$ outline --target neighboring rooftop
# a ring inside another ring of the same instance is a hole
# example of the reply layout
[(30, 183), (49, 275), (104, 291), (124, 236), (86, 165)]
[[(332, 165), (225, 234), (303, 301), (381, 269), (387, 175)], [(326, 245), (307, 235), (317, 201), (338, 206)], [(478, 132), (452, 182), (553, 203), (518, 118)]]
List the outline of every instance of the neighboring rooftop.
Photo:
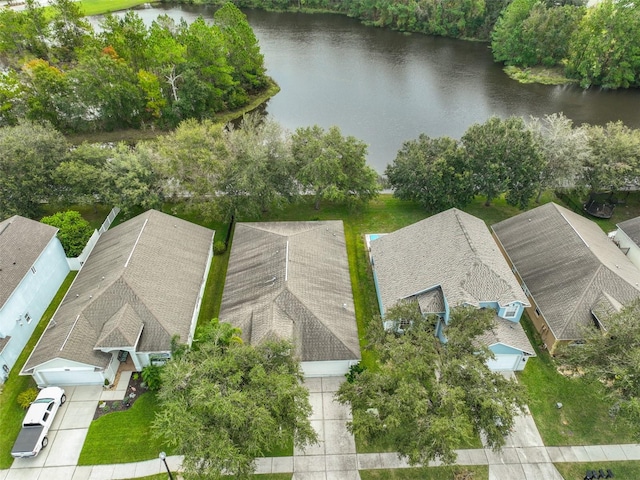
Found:
[(58, 231), (57, 228), (19, 216), (14, 216), (0, 222), (0, 308), (4, 305), (16, 288)]
[(636, 245), (640, 247), (640, 216), (632, 219), (627, 220), (618, 224), (617, 223), (617, 227), (627, 235)]
[(354, 360), (360, 358), (360, 352), (344, 233), (342, 221), (240, 223), (236, 224), (219, 319), (240, 328), (244, 340), (253, 344), (272, 338), (284, 338), (292, 341), (301, 361)]
[(513, 322), (502, 318), (496, 315), (494, 319), (493, 327), (477, 338), (478, 342), (490, 347), (496, 344), (503, 344), (526, 353), (535, 357), (535, 351), (530, 342), (520, 322)]
[(211, 230), (154, 210), (149, 210), (103, 233), (41, 338), (24, 368), (25, 372), (51, 359), (61, 358), (105, 368), (112, 356), (97, 350), (133, 347), (142, 352), (169, 351), (172, 336), (178, 335), (181, 342), (188, 342), (192, 320), (197, 305), (214, 234)]
[(607, 236), (596, 223), (584, 217), (554, 203), (549, 203), (493, 225), (493, 230), (536, 302), (556, 340), (573, 340), (581, 338), (580, 328), (593, 322), (592, 311), (597, 313), (617, 311), (621, 306), (640, 296), (640, 272)]
[(528, 301), (484, 222), (476, 217), (454, 208), (438, 214), (371, 241), (371, 255), (374, 262), (380, 297), (385, 310), (402, 298), (416, 297), (423, 313), (444, 313), (444, 298), (451, 307), (467, 304), (476, 307), (482, 302), (497, 302), (502, 306), (517, 301), (528, 306)]

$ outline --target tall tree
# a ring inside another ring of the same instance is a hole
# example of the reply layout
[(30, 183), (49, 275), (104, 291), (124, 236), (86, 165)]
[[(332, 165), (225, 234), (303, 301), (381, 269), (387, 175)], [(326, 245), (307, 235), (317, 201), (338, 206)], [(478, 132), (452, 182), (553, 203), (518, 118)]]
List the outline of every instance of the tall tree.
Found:
[(58, 59), (64, 62), (69, 62), (77, 58), (77, 50), (84, 46), (85, 42), (91, 39), (91, 35), (93, 32), (91, 25), (84, 19), (84, 15), (78, 3), (72, 0), (54, 0), (50, 3), (53, 10), (53, 18), (51, 22), (53, 50)]
[(588, 9), (572, 39), (567, 66), (568, 74), (580, 80), (581, 86), (588, 87), (593, 85), (608, 88), (624, 88), (640, 86), (640, 3), (636, 0), (623, 1), (603, 0)]
[(264, 456), (274, 445), (285, 445), (292, 437), (296, 446), (317, 442), (316, 435), (308, 420), (311, 409), (306, 388), (301, 384), (302, 374), (299, 363), (293, 356), (293, 348), (289, 342), (279, 340), (267, 342), (255, 347), (233, 341), (234, 335), (230, 329), (218, 335), (221, 325), (214, 321), (202, 335), (194, 347), (166, 364), (162, 372), (162, 384), (158, 396), (161, 408), (152, 426), (157, 435), (184, 457), (183, 465), (185, 472), (193, 478), (224, 479), (230, 474), (235, 478), (250, 479), (255, 469), (255, 457)]
[(541, 171), (543, 167), (542, 157), (531, 131), (527, 130), (523, 120), (517, 116), (503, 120), (497, 117), (492, 117), (483, 124), (474, 124), (463, 134), (462, 141), (473, 174), (472, 181), (478, 193), (486, 196), (487, 207), (494, 198), (503, 193), (507, 194), (506, 198), (509, 203), (524, 208), (537, 191)]
[(376, 172), (366, 164), (367, 146), (361, 141), (351, 136), (343, 137), (337, 126), (330, 127), (328, 132), (315, 124), (314, 127), (298, 128), (292, 136), (292, 152), (297, 165), (297, 178), (302, 188), (314, 195), (315, 199), (315, 208), (319, 210), (321, 201), (325, 199), (339, 202), (352, 203), (365, 203), (376, 196), (379, 190), (378, 179)]
[(514, 418), (525, 405), (525, 395), (521, 386), (497, 373), (490, 371), (485, 361), (492, 355), (486, 346), (479, 345), (475, 339), (492, 326), (494, 311), (460, 307), (452, 310), (450, 322), (445, 332), (448, 342), (442, 343), (435, 334), (435, 318), (423, 318), (416, 303), (408, 302), (389, 309), (384, 320), (406, 325), (400, 333), (396, 330), (383, 331), (381, 319), (371, 321), (368, 333), (369, 347), (378, 353), (377, 369), (367, 369), (356, 375), (354, 381), (342, 384), (337, 394), (338, 402), (352, 406), (353, 420), (347, 424), (350, 430), (368, 440), (383, 436), (410, 464), (423, 463), (437, 459), (450, 464), (456, 460), (455, 448), (472, 438), (482, 434), (491, 448), (500, 448), (514, 424)]
[(640, 439), (640, 348), (640, 323), (638, 319), (640, 312), (640, 301), (636, 300), (621, 311), (606, 318), (602, 329), (589, 325), (582, 330), (583, 342), (578, 345), (564, 345), (557, 351), (556, 356), (577, 374), (590, 381), (604, 385), (611, 399), (612, 412), (618, 411), (631, 425), (636, 437)]
[(108, 179), (105, 173), (107, 161), (113, 156), (113, 148), (99, 144), (84, 143), (70, 150), (65, 160), (60, 163), (53, 174), (54, 182), (56, 186), (56, 199), (63, 204), (92, 205), (96, 203), (105, 203), (108, 193), (105, 184)]
[(640, 131), (628, 128), (621, 122), (611, 122), (604, 126), (590, 126), (586, 127), (588, 139), (589, 154), (584, 164), (583, 173), (584, 177), (583, 184), (591, 191), (616, 190), (628, 183), (635, 183), (640, 176)]
[(0, 219), (16, 214), (32, 218), (38, 215), (41, 203), (49, 199), (53, 194), (52, 188), (54, 183), (52, 179), (53, 172), (67, 154), (68, 145), (63, 135), (48, 124), (38, 124), (23, 120), (20, 124), (12, 127), (5, 127), (0, 129)]
[(574, 188), (579, 182), (583, 167), (590, 156), (590, 148), (588, 144), (588, 135), (585, 126), (574, 127), (572, 121), (562, 114), (554, 114), (540, 118), (532, 118), (528, 125), (537, 139), (544, 161), (544, 166), (540, 175), (539, 188), (536, 202), (539, 202), (542, 192), (547, 189)]
[(405, 200), (411, 200), (419, 202), (427, 211), (438, 212), (453, 207), (464, 207), (473, 199), (474, 191), (471, 182), (471, 173), (465, 161), (466, 157), (456, 141), (448, 137), (432, 138), (422, 134), (415, 140), (405, 142), (392, 164), (387, 167), (385, 173), (396, 197)]
[(255, 218), (272, 209), (277, 209), (289, 203), (297, 197), (299, 188), (295, 181), (294, 172), (294, 163), (292, 158), (289, 138), (278, 123), (269, 118), (263, 119), (255, 114), (245, 116), (239, 128), (228, 127), (229, 131), (225, 136), (230, 154), (223, 163), (219, 184), (219, 191), (224, 194), (219, 197), (220, 208), (239, 218)]

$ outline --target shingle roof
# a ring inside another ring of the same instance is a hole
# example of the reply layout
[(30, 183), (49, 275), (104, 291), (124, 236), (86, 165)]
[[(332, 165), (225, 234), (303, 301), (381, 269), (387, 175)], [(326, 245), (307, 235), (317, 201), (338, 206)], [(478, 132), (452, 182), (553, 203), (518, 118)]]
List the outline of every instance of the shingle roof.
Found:
[(182, 342), (187, 342), (193, 317), (207, 265), (214, 231), (154, 210), (150, 210), (107, 231), (100, 238), (25, 365), (25, 372), (56, 357), (105, 368), (111, 356), (93, 348), (116, 348), (137, 345), (137, 352), (169, 351), (172, 335), (179, 335)]
[(243, 340), (256, 344), (266, 339), (279, 337), (291, 340), (301, 361), (318, 361), (360, 359), (360, 354), (343, 225), (341, 221), (240, 223), (236, 224), (219, 319), (242, 329)]
[(573, 340), (581, 338), (580, 325), (592, 323), (591, 310), (602, 303), (603, 294), (607, 295), (609, 303), (625, 304), (640, 296), (640, 272), (595, 223), (569, 210), (553, 203), (549, 203), (496, 224), (493, 229), (534, 299), (557, 340)]
[(14, 216), (0, 222), (0, 307), (2, 307), (47, 246), (58, 230), (57, 228), (19, 216)]
[(500, 343), (524, 352), (530, 355), (535, 355), (535, 352), (529, 341), (525, 331), (519, 322), (513, 322), (502, 318), (495, 315), (493, 327), (477, 338), (479, 343), (489, 346)]
[(401, 299), (416, 295), (420, 296), (426, 291), (440, 287), (444, 296), (451, 307), (466, 304), (476, 306), (481, 302), (496, 301), (503, 306), (516, 300), (528, 306), (528, 301), (483, 221), (457, 209), (451, 209), (371, 241), (371, 255), (373, 259), (380, 294), (384, 308), (388, 308)]
[(618, 224), (617, 223), (617, 227), (627, 235), (634, 243), (640, 247), (640, 216), (632, 219), (627, 220)]

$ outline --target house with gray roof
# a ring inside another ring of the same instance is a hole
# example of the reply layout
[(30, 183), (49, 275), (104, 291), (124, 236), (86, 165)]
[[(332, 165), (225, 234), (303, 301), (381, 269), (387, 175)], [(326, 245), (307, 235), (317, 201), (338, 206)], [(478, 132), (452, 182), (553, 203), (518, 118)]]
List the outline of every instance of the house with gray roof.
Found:
[(548, 349), (553, 352), (558, 342), (572, 342), (582, 340), (582, 328), (595, 325), (599, 328), (606, 328), (606, 317), (640, 296), (640, 271), (601, 229), (596, 223), (554, 203), (549, 203), (501, 222), (493, 226), (493, 231), (530, 298), (532, 305), (531, 317)]
[(32, 375), (39, 386), (100, 384), (114, 379), (121, 359), (129, 355), (137, 371), (152, 363), (160, 363), (169, 358), (172, 338), (177, 335), (180, 342), (191, 344), (212, 256), (213, 231), (155, 210), (149, 210), (103, 233), (73, 283), (23, 368), (22, 375)]
[(19, 216), (14, 216), (0, 222), (0, 383), (3, 383), (33, 333), (43, 314), (54, 297), (70, 270), (65, 253), (56, 235), (58, 230), (51, 226)]
[(490, 308), (496, 311), (495, 327), (481, 340), (494, 352), (495, 358), (488, 363), (493, 370), (521, 370), (534, 352), (519, 321), (525, 307), (530, 306), (527, 299), (484, 222), (476, 217), (454, 208), (433, 216), (389, 234), (371, 237), (369, 250), (381, 314), (400, 301), (412, 300), (417, 302), (423, 315), (435, 314), (442, 318), (437, 327), (437, 334), (444, 339), (443, 331), (448, 323), (451, 309), (458, 306), (470, 306), (478, 308)]
[(635, 217), (635, 218), (627, 220), (616, 225), (617, 229), (614, 235), (614, 241), (622, 251), (636, 267), (640, 269), (640, 217)]
[(303, 371), (306, 377), (343, 375), (361, 358), (343, 226), (342, 221), (311, 221), (307, 222), (282, 222), (236, 223), (219, 319), (241, 329), (243, 340), (251, 344), (258, 344), (268, 339), (283, 338), (291, 341), (302, 364)]

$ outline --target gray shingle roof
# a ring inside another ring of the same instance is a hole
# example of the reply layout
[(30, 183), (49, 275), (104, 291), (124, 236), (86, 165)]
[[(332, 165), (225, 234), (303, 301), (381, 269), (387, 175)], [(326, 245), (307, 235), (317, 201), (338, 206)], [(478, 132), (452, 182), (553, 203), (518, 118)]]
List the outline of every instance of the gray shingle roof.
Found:
[(371, 250), (380, 294), (385, 310), (400, 300), (439, 287), (451, 307), (466, 304), (479, 307), (479, 302), (496, 301), (503, 306), (516, 300), (528, 306), (528, 301), (483, 221), (457, 209), (451, 209), (371, 241)]
[(618, 224), (617, 223), (617, 227), (625, 233), (634, 243), (640, 247), (640, 216), (632, 219), (627, 220)]
[(109, 230), (102, 235), (68, 292), (25, 366), (25, 372), (54, 358), (62, 358), (105, 368), (111, 355), (93, 349), (127, 347), (137, 344), (137, 352), (169, 351), (172, 336), (178, 334), (182, 342), (188, 342), (192, 318), (198, 299), (214, 234), (211, 230), (151, 209)]
[(36, 261), (57, 232), (57, 228), (19, 216), (14, 216), (0, 222), (0, 308), (4, 305), (13, 292)]
[(535, 352), (529, 341), (525, 331), (519, 322), (513, 322), (502, 318), (495, 315), (493, 327), (477, 338), (477, 341), (484, 345), (491, 346), (500, 343), (524, 352), (530, 355), (535, 355)]
[(242, 223), (236, 224), (219, 319), (242, 329), (244, 341), (256, 344), (268, 338), (285, 338), (292, 341), (302, 361), (319, 361), (360, 359), (360, 354), (343, 225), (341, 221), (323, 221), (319, 222), (286, 222)]
[(574, 340), (580, 338), (580, 326), (592, 322), (591, 309), (602, 303), (603, 294), (610, 298), (609, 303), (625, 304), (640, 296), (640, 272), (595, 223), (552, 202), (494, 225), (493, 229), (532, 295), (557, 340)]

